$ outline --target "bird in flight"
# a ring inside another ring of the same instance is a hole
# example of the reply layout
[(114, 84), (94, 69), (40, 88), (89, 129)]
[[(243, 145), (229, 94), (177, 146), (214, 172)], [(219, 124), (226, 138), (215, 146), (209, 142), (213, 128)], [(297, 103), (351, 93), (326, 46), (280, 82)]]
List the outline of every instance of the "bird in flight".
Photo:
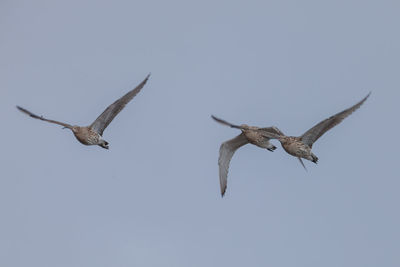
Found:
[(108, 142), (104, 140), (102, 136), (105, 129), (111, 122), (119, 113), (140, 91), (144, 86), (149, 78), (150, 73), (137, 87), (130, 91), (106, 108), (103, 112), (91, 125), (87, 126), (73, 126), (69, 124), (53, 120), (47, 119), (42, 116), (38, 116), (27, 110), (19, 106), (16, 107), (22, 112), (28, 115), (33, 118), (41, 120), (60, 125), (71, 130), (79, 142), (85, 145), (98, 145), (105, 149), (109, 149)]
[(337, 125), (361, 106), (367, 99), (371, 93), (370, 93), (356, 104), (322, 121), (307, 131), (302, 135), (298, 137), (284, 135), (280, 130), (268, 131), (264, 131), (264, 137), (267, 137), (271, 139), (278, 139), (286, 152), (291, 155), (297, 157), (304, 168), (306, 168), (302, 160), (302, 158), (309, 160), (317, 164), (318, 158), (311, 150), (314, 143), (325, 133), (332, 128)]
[(283, 135), (276, 127), (261, 128), (253, 126), (249, 126), (245, 124), (239, 125), (235, 125), (228, 122), (224, 120), (218, 118), (212, 115), (211, 117), (216, 121), (224, 125), (241, 130), (243, 132), (236, 137), (221, 144), (219, 152), (219, 157), (218, 161), (221, 195), (223, 197), (226, 191), (227, 183), (227, 178), (229, 167), (230, 162), (233, 155), (237, 149), (246, 144), (250, 143), (259, 147), (264, 148), (272, 152), (277, 148), (269, 142), (270, 138), (266, 135), (274, 133), (276, 135)]

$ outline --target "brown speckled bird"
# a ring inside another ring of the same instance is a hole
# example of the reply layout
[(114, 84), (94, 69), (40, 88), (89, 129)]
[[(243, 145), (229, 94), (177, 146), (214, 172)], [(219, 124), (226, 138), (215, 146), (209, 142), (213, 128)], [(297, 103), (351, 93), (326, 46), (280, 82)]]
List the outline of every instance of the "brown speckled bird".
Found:
[(278, 139), (286, 152), (293, 156), (297, 157), (304, 168), (306, 168), (302, 160), (302, 158), (309, 160), (315, 163), (318, 161), (318, 157), (312, 153), (311, 149), (313, 145), (323, 134), (337, 125), (361, 106), (367, 99), (371, 93), (364, 97), (361, 101), (349, 108), (326, 119), (322, 121), (307, 131), (299, 137), (285, 136), (280, 130), (278, 134), (276, 131), (271, 131), (264, 133), (267, 138), (274, 139)]
[(137, 87), (130, 91), (122, 97), (106, 108), (103, 112), (91, 125), (82, 127), (80, 126), (73, 126), (69, 124), (53, 120), (47, 119), (42, 116), (38, 116), (23, 108), (19, 106), (16, 107), (22, 112), (28, 115), (33, 118), (38, 119), (45, 121), (63, 126), (71, 130), (79, 142), (85, 145), (98, 145), (105, 149), (109, 149), (108, 142), (103, 139), (102, 136), (105, 129), (118, 114), (140, 91), (146, 83), (150, 75), (150, 73)]
[(245, 124), (240, 125), (235, 125), (218, 118), (214, 116), (211, 116), (214, 120), (224, 125), (228, 126), (232, 128), (240, 129), (242, 133), (236, 137), (221, 144), (219, 154), (218, 164), (219, 166), (219, 172), (221, 195), (224, 196), (226, 190), (227, 184), (227, 178), (229, 167), (230, 160), (237, 149), (246, 144), (250, 143), (259, 147), (264, 148), (270, 151), (273, 151), (277, 148), (269, 142), (270, 138), (266, 136), (267, 134), (284, 135), (277, 128), (273, 127), (261, 128), (253, 126), (249, 126)]

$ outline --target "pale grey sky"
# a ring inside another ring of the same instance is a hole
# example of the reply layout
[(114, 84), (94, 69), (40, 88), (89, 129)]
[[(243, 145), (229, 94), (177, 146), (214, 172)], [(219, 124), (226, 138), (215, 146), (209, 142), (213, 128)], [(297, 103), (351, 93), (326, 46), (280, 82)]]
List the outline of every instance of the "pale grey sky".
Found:
[[(400, 1), (207, 1), (38, 1), (4, 0), (0, 2), (0, 117), (2, 124), (0, 135), (2, 141), (0, 191), (0, 266), (29, 267), (221, 266), (298, 266), (302, 267), (375, 266), (396, 267), (400, 265), (399, 164), (398, 122), (400, 89), (399, 16)], [(276, 125), (289, 135), (299, 135), (321, 120), (354, 104), (370, 91), (372, 95), (360, 109), (316, 142), (312, 150), (319, 158), (318, 166), (306, 161), (308, 172), (276, 142), (278, 148), (274, 153), (251, 146), (240, 148), (232, 159), (226, 197), (220, 198), (217, 165), (219, 144), (238, 134), (237, 130), (218, 125), (209, 116), (214, 114), (233, 123), (266, 126)], [(77, 142), (70, 131), (57, 126), (31, 119), (14, 108), (20, 105), (40, 115), (74, 124), (86, 125), (92, 122), (109, 104), (142, 81), (150, 71), (152, 76), (144, 89), (106, 129), (103, 136), (110, 144), (110, 150), (84, 146)]]

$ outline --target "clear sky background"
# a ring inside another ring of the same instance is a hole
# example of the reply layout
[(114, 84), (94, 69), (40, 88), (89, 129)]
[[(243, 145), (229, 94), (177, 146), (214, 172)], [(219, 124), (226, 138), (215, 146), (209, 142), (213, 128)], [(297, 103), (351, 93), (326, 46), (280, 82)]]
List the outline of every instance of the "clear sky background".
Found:
[[(400, 2), (395, 0), (297, 1), (45, 1), (1, 0), (0, 5), (0, 117), (1, 121), (0, 186), (0, 266), (14, 267), (85, 267), (172, 266), (299, 266), (310, 267), (363, 266), (400, 267), (399, 158), (400, 36)], [(266, 126), (276, 125), (289, 135), (299, 135), (320, 121), (354, 104), (370, 91), (371, 96), (360, 109), (316, 142), (312, 151), (321, 159), (317, 165), (307, 161), (308, 172), (276, 142), (278, 149), (273, 153), (250, 145), (240, 148), (232, 159), (226, 196), (220, 198), (217, 163), (219, 146), (222, 142), (237, 135), (239, 131), (219, 125), (209, 117), (214, 114), (233, 123)], [(88, 125), (110, 104), (144, 79), (151, 71), (151, 78), (145, 87), (107, 128), (103, 136), (110, 144), (110, 150), (80, 144), (69, 130), (30, 118), (18, 111), (14, 105), (20, 105), (40, 115), (78, 125)]]

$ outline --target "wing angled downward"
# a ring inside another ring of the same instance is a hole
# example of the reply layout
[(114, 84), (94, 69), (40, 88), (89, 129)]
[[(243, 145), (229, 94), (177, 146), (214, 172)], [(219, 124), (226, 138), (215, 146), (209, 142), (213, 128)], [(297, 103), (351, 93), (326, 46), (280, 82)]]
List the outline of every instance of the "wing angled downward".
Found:
[(61, 122), (44, 118), (43, 116), (39, 116), (19, 106), (15, 106), (17, 107), (17, 109), (33, 118), (52, 123), (60, 125), (70, 129), (72, 129), (72, 126), (66, 123)]
[(126, 105), (128, 103), (137, 95), (144, 86), (149, 78), (150, 74), (136, 87), (117, 100), (112, 104), (106, 108), (103, 112), (90, 126), (93, 130), (101, 135), (102, 135), (104, 130), (118, 114)]
[(236, 137), (221, 144), (219, 154), (219, 158), (218, 162), (219, 168), (219, 174), (220, 182), (221, 196), (224, 196), (226, 190), (227, 184), (227, 178), (229, 167), (230, 162), (233, 155), (237, 149), (249, 142), (243, 133), (242, 133)]
[(361, 101), (349, 108), (330, 117), (322, 121), (310, 129), (301, 136), (301, 138), (304, 144), (306, 144), (310, 147), (312, 147), (313, 143), (319, 139), (323, 134), (337, 125), (361, 106), (367, 99), (370, 95), (372, 93), (370, 93), (365, 97), (361, 100)]

